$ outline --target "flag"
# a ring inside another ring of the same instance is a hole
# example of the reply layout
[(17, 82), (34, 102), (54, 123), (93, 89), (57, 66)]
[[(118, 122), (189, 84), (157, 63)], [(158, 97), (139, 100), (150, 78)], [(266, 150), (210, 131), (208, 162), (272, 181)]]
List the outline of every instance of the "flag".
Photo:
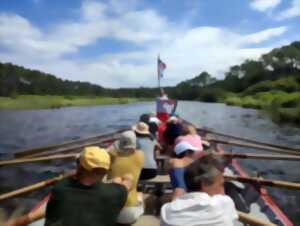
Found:
[(166, 65), (163, 61), (162, 62), (158, 56), (157, 66), (158, 74), (158, 79), (161, 79), (163, 77), (163, 73), (167, 66)]

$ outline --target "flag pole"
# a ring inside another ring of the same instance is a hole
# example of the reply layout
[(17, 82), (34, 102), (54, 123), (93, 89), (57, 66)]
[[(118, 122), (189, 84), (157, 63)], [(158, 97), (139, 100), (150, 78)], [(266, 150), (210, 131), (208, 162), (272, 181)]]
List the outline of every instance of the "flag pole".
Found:
[(160, 89), (160, 73), (159, 64), (160, 54), (158, 54), (157, 63), (157, 71), (158, 85), (158, 89)]

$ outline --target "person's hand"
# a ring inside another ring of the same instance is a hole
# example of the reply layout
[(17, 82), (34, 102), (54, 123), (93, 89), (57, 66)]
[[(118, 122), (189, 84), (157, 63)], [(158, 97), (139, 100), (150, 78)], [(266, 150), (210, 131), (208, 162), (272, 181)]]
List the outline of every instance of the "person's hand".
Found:
[(29, 216), (26, 215), (22, 216), (18, 218), (9, 219), (8, 221), (4, 222), (4, 226), (25, 226), (29, 223), (28, 221), (28, 217)]

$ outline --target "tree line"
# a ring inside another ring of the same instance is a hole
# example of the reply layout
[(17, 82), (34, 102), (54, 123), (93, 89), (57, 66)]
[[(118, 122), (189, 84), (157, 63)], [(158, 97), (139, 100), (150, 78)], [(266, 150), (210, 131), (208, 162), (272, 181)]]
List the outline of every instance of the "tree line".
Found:
[[(288, 80), (283, 83), (276, 86), (277, 89), (282, 89), (288, 92), (298, 91), (300, 79), (300, 43), (299, 41), (283, 47), (274, 49), (270, 52), (261, 56), (259, 60), (247, 60), (241, 64), (230, 67), (229, 71), (225, 73), (225, 78), (222, 80), (218, 80), (208, 73), (202, 72), (194, 78), (184, 81), (173, 87), (165, 87), (166, 90), (172, 98), (191, 100), (198, 100), (210, 102), (215, 102), (225, 95), (229, 92), (238, 93), (247, 93), (263, 91), (268, 91), (274, 89), (273, 81), (289, 76), (293, 76), (293, 79)], [(14, 65), (10, 63), (0, 63), (0, 96), (9, 96), (13, 97), (21, 94), (46, 95), (61, 95), (84, 96), (101, 96), (124, 97), (141, 97), (152, 98), (156, 96), (158, 92), (158, 88), (146, 88), (148, 87), (111, 89), (86, 82), (63, 80), (52, 75), (35, 70), (30, 70), (23, 67)]]

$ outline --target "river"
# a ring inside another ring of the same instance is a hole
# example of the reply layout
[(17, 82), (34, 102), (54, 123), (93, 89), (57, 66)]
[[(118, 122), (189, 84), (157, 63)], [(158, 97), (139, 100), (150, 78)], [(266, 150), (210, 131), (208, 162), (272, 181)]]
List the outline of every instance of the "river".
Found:
[[(82, 107), (72, 107), (56, 109), (42, 110), (10, 111), (0, 111), (0, 159), (11, 158), (13, 153), (29, 148), (60, 143), (69, 140), (81, 138), (101, 133), (111, 132), (121, 127), (125, 127), (136, 122), (141, 114), (148, 112), (154, 112), (154, 102), (146, 102), (123, 105), (109, 105)], [(290, 145), (300, 145), (300, 129), (291, 126), (274, 124), (267, 116), (256, 110), (218, 104), (184, 101), (180, 101), (176, 113), (198, 126), (207, 127), (216, 131), (272, 143)], [(72, 164), (62, 161), (56, 161), (54, 165), (47, 163), (31, 163), (0, 168), (0, 193), (4, 192), (42, 180), (54, 175), (66, 168), (72, 168)], [(278, 161), (248, 160), (238, 160), (252, 175), (256, 175), (258, 172), (266, 178), (288, 180), (300, 182), (300, 162)], [(294, 222), (300, 222), (300, 191), (294, 191), (285, 189), (271, 188), (268, 189), (278, 204)], [(16, 206), (22, 206), (26, 209), (30, 208), (36, 200), (45, 194), (46, 190), (31, 193), (25, 197), (16, 198), (3, 203), (3, 208), (10, 209)], [(234, 148), (233, 151), (241, 151), (246, 149)]]

